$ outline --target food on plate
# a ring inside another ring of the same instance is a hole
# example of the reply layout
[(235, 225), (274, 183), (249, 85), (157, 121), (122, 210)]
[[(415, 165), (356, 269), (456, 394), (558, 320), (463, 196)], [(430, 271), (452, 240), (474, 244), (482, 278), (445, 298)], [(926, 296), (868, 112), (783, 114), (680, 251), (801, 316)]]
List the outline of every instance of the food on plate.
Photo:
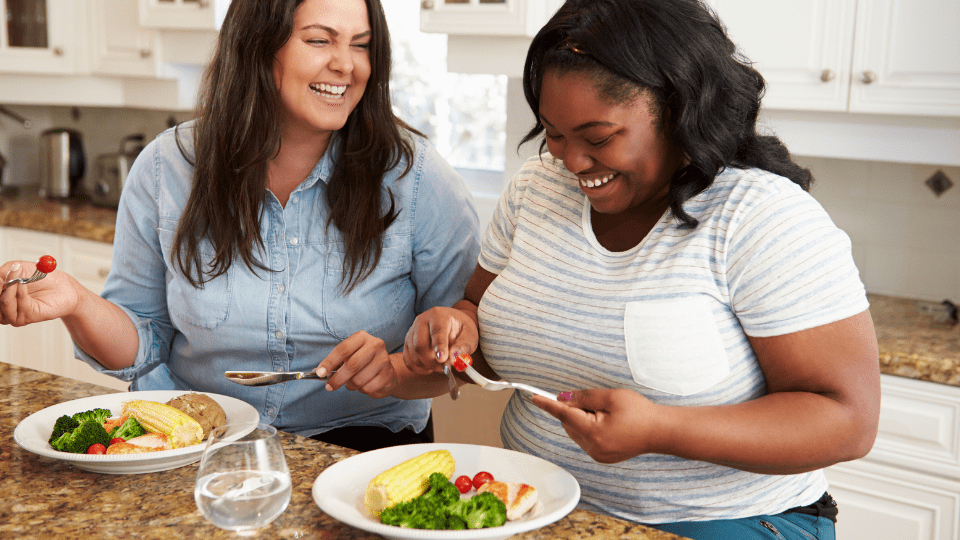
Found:
[(472, 485), (474, 488), (479, 490), (481, 486), (494, 480), (493, 475), (485, 471), (481, 471), (474, 476), (472, 480)]
[(111, 444), (114, 439), (121, 439), (125, 441), (141, 436), (148, 433), (135, 418), (128, 415), (124, 415), (116, 419), (110, 419), (105, 423), (105, 427), (110, 434)]
[(162, 433), (158, 433), (152, 432), (120, 442), (112, 444), (106, 449), (106, 454), (110, 455), (119, 454), (132, 454), (174, 449), (168, 436)]
[(106, 445), (99, 443), (95, 443), (90, 445), (86, 453), (91, 455), (102, 454), (106, 454)]
[(50, 273), (54, 271), (57, 266), (57, 262), (53, 256), (47, 255), (42, 255), (38, 260), (36, 264), (36, 269), (43, 273)]
[(386, 508), (401, 502), (408, 501), (425, 493), (430, 486), (430, 478), (431, 474), (440, 472), (446, 479), (451, 476), (455, 468), (454, 459), (448, 450), (437, 450), (422, 454), (397, 465), (383, 472), (370, 481), (365, 491), (364, 502), (371, 514), (378, 516)]
[(203, 428), (198, 422), (185, 413), (171, 406), (157, 402), (142, 400), (133, 400), (123, 404), (122, 414), (129, 415), (137, 420), (146, 431), (154, 433), (161, 433), (168, 436), (173, 448), (181, 448), (199, 443), (204, 437)]
[(213, 429), (225, 425), (226, 421), (226, 414), (224, 410), (217, 401), (205, 394), (193, 393), (188, 393), (169, 400), (166, 404), (175, 408), (183, 412), (198, 422), (201, 426), (203, 430), (203, 438), (205, 439)]
[(466, 475), (461, 475), (455, 480), (454, 485), (457, 487), (461, 494), (464, 494), (468, 492), (472, 489), (472, 481), (470, 477)]
[(480, 493), (470, 498), (462, 499), (459, 489), (443, 473), (435, 472), (429, 476), (430, 489), (425, 493), (409, 500), (391, 506), (383, 510), (380, 514), (381, 523), (407, 528), (456, 530), (495, 527), (503, 525), (507, 519), (506, 505), (492, 493)]
[(80, 412), (70, 416), (64, 415), (57, 419), (48, 442), (56, 450), (66, 452), (82, 454), (86, 453), (92, 444), (101, 444), (105, 446), (109, 444), (110, 436), (103, 424), (110, 414), (109, 409), (97, 409)]
[(506, 516), (508, 520), (513, 521), (520, 518), (536, 505), (538, 494), (536, 489), (529, 485), (517, 482), (507, 482), (493, 481), (485, 484), (478, 488), (478, 493), (490, 493), (494, 495), (503, 502), (506, 508)]

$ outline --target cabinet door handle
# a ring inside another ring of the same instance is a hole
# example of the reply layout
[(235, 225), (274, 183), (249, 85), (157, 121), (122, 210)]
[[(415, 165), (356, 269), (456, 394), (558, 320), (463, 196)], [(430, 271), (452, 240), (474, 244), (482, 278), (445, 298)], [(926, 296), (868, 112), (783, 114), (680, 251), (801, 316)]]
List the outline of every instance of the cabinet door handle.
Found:
[(65, 50), (62, 47), (58, 46), (54, 47), (52, 51), (55, 56), (62, 56), (65, 54)]
[(109, 274), (109, 268), (100, 268), (98, 271), (98, 277), (105, 279)]
[(823, 82), (829, 82), (835, 78), (835, 73), (830, 69), (822, 69), (820, 76), (820, 80)]
[(871, 70), (866, 70), (861, 74), (860, 79), (863, 84), (871, 84), (877, 81), (878, 77), (876, 73)]
[(421, 4), (422, 9), (427, 10), (431, 10), (434, 8), (434, 4), (433, 0), (423, 0)]
[(147, 49), (140, 49), (139, 54), (142, 59), (146, 59), (151, 57), (153, 55), (152, 54), (151, 50)]

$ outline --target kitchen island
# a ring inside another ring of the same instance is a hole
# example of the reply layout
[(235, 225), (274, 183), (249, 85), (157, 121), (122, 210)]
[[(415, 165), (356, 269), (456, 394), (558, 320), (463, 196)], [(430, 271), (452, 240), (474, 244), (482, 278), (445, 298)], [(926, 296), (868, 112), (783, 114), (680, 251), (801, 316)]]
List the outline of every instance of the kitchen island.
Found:
[[(14, 442), (13, 432), (20, 421), (43, 408), (66, 401), (116, 392), (111, 389), (8, 364), (0, 364), (0, 433), (4, 442), (0, 455), (0, 538), (132, 538), (155, 539), (184, 538), (236, 538), (238, 534), (219, 529), (207, 522), (197, 509), (192, 495), (198, 463), (163, 472), (131, 475), (113, 475), (88, 472), (56, 460), (39, 456), (21, 448)], [(241, 536), (252, 538), (351, 540), (381, 537), (339, 522), (322, 512), (314, 502), (311, 492), (313, 481), (327, 467), (358, 452), (281, 431), (281, 438), (292, 479), (293, 492), (287, 511), (268, 527)], [(537, 530), (514, 536), (518, 540), (615, 539), (634, 540), (676, 540), (680, 537), (578, 508), (558, 522)]]

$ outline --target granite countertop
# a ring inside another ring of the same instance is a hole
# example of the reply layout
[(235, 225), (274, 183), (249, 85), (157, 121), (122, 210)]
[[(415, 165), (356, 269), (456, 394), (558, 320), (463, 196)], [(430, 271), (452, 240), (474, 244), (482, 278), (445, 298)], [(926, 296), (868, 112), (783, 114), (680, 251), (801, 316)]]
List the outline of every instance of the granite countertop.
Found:
[[(13, 441), (13, 432), (20, 421), (43, 408), (67, 401), (114, 392), (106, 388), (16, 366), (0, 363), (0, 434), (5, 443), (0, 449), (0, 538), (132, 538), (155, 539), (184, 538), (256, 538), (354, 540), (382, 537), (346, 525), (323, 513), (312, 499), (312, 485), (318, 474), (330, 465), (354, 455), (355, 451), (282, 432), (281, 439), (292, 477), (293, 493), (287, 510), (267, 528), (241, 535), (219, 529), (208, 523), (197, 510), (193, 495), (197, 463), (158, 473), (127, 475), (101, 474), (85, 471), (51, 458), (42, 457), (23, 449)], [(517, 540), (608, 539), (639, 540), (681, 540), (677, 536), (581, 509), (575, 509), (571, 514), (548, 526), (512, 537)]]
[[(921, 312), (918, 302), (913, 300), (870, 294), (869, 298), (880, 349), (880, 368), (883, 373), (956, 386), (960, 386), (960, 325), (948, 326), (934, 322), (934, 318)], [(25, 190), (20, 196), (0, 197), (0, 226), (22, 228), (111, 243), (113, 239), (116, 213), (113, 209), (95, 208), (82, 199), (55, 202), (39, 198), (34, 191)]]

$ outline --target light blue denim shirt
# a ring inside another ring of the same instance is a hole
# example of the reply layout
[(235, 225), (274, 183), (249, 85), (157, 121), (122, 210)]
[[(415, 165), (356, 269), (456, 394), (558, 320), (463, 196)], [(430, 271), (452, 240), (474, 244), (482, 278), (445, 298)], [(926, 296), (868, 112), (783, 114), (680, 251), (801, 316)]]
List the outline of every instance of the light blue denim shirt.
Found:
[[(229, 370), (312, 371), (339, 342), (361, 329), (383, 340), (390, 352), (401, 350), (406, 332), (418, 314), (436, 305), (450, 306), (463, 297), (463, 289), (476, 264), (479, 250), (478, 218), (465, 182), (428, 142), (418, 139), (411, 173), (401, 178), (402, 164), (386, 175), (384, 183), (393, 193), (401, 213), (385, 234), (383, 253), (375, 271), (347, 295), (342, 294), (340, 284), (344, 247), (338, 230), (325, 227), (328, 214), (325, 192), (339, 148), (336, 136), (308, 178), (293, 191), (285, 208), (270, 194), (262, 214), (261, 232), (266, 250), (261, 261), (274, 271), (251, 272), (242, 262), (234, 261), (226, 274), (195, 290), (171, 262), (172, 243), (191, 188), (193, 168), (180, 152), (172, 127), (153, 140), (134, 162), (122, 194), (118, 214), (111, 271), (102, 296), (121, 307), (136, 324), (140, 348), (133, 366), (117, 371), (107, 370), (77, 347), (76, 356), (100, 371), (131, 382), (131, 390), (194, 390), (233, 396), (257, 408), (262, 420), (283, 430), (307, 436), (345, 425), (383, 426), (395, 431), (411, 426), (419, 432), (429, 416), (430, 400), (375, 399), (343, 388), (329, 393), (319, 381), (301, 381), (263, 387), (245, 387), (225, 380), (223, 373)], [(180, 143), (192, 154), (193, 122), (178, 127)]]

